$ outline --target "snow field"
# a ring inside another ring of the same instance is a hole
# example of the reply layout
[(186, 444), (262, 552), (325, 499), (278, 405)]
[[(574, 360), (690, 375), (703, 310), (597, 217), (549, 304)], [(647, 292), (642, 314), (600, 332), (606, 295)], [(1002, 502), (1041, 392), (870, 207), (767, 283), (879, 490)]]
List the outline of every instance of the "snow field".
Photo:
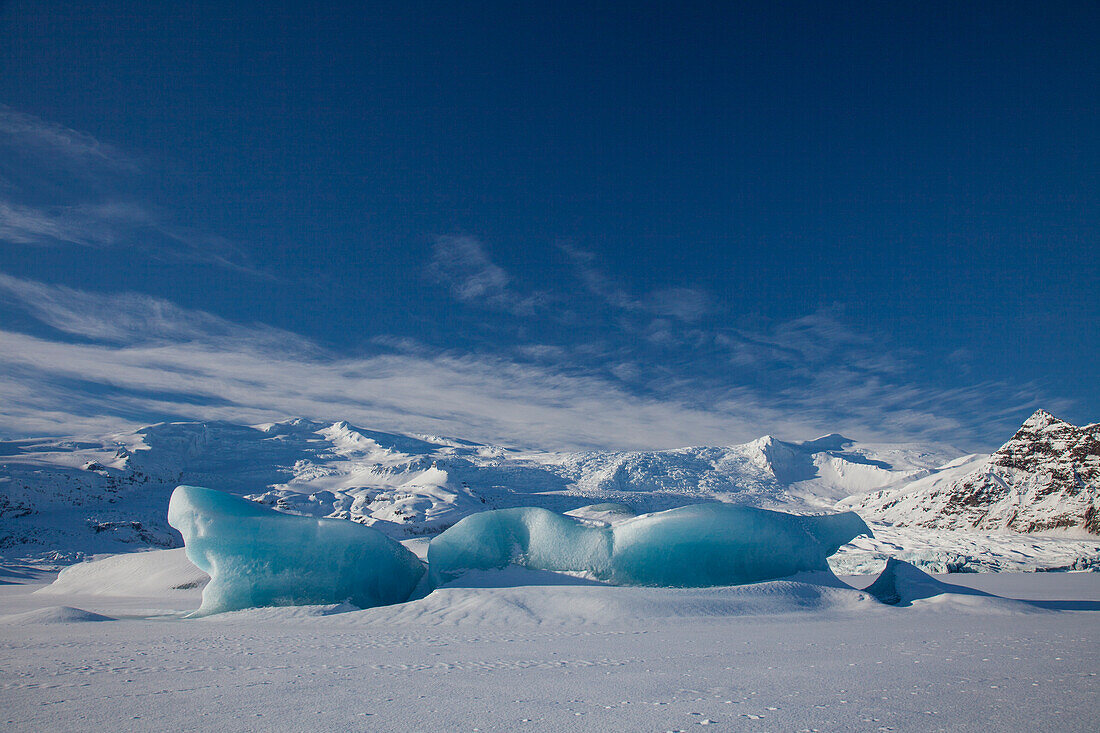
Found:
[[(0, 586), (0, 722), (4, 730), (169, 730), (213, 727), (225, 731), (433, 730), (634, 731), (695, 730), (698, 724), (722, 730), (981, 730), (1096, 731), (1100, 575), (1093, 573), (952, 575), (950, 582), (982, 581), (984, 590), (1040, 600), (1033, 604), (955, 593), (914, 600), (908, 608), (886, 606), (821, 574), (730, 588), (680, 589), (610, 587), (556, 574), (558, 585), (547, 588), (545, 574), (516, 568), (464, 578), (467, 586), (442, 588), (417, 601), (361, 611), (334, 606), (253, 609), (196, 619), (181, 618), (198, 603), (198, 588), (153, 598), (35, 592), (46, 580)], [(114, 619), (92, 623), (56, 608), (61, 605)], [(173, 561), (164, 552), (142, 553), (150, 567)], [(1071, 602), (1080, 610), (1049, 610)]]

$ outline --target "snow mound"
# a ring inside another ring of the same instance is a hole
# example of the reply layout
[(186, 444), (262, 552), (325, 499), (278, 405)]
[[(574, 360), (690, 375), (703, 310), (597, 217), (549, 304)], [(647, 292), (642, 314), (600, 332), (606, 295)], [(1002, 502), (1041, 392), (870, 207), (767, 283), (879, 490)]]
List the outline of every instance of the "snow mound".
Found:
[(23, 613), (4, 616), (0, 617), (0, 624), (7, 625), (47, 625), (54, 624), (110, 621), (114, 618), (81, 609), (67, 606), (50, 606)]
[(537, 570), (580, 573), (612, 584), (670, 587), (700, 587), (742, 584), (791, 576), (802, 571), (828, 571), (826, 558), (857, 535), (871, 532), (856, 514), (802, 516), (727, 504), (699, 504), (629, 519), (612, 526), (593, 526), (539, 507), (489, 511), (467, 517), (432, 540), (427, 557), (433, 583), (438, 586), (454, 580), (465, 571), (502, 569), (512, 564)]
[(189, 561), (183, 548), (170, 550), (152, 551), (116, 555), (97, 560), (79, 563), (63, 569), (55, 581), (35, 593), (49, 595), (74, 594), (145, 597), (157, 597), (174, 594), (193, 593), (207, 585), (209, 576)]
[[(664, 619), (686, 620), (882, 611), (885, 607), (865, 592), (846, 586), (830, 573), (804, 573), (788, 579), (737, 586), (702, 588), (653, 588), (609, 586), (559, 574), (552, 590), (540, 584), (516, 585), (517, 575), (528, 573), (533, 583), (540, 574), (515, 568), (498, 571), (483, 571), (472, 574), (479, 578), (475, 588), (465, 583), (470, 576), (462, 576), (463, 585), (438, 588), (427, 597), (406, 603), (325, 617), (324, 624), (384, 629), (450, 626), (501, 629), (536, 626), (569, 628), (614, 625)], [(247, 614), (274, 614), (263, 618), (271, 621), (297, 613), (297, 609), (255, 609), (216, 617), (220, 619)], [(502, 576), (498, 583), (492, 580), (493, 574)], [(543, 578), (555, 575), (543, 572)]]
[(203, 593), (199, 615), (263, 606), (308, 605), (348, 602), (363, 608), (406, 601), (423, 574), (423, 565), (412, 552), (378, 531), (354, 522), (297, 516), (277, 512), (249, 501), (207, 488), (180, 486), (172, 493), (168, 515), (169, 523), (183, 534), (188, 559), (212, 578)]
[(921, 602), (948, 603), (955, 606), (977, 606), (985, 610), (997, 609), (1018, 612), (1042, 612), (1037, 608), (1024, 602), (1004, 598), (963, 586), (943, 582), (925, 573), (907, 562), (890, 558), (880, 576), (864, 591), (882, 603), (902, 607), (908, 607)]
[(336, 615), (362, 611), (360, 607), (345, 602), (333, 604), (256, 607), (200, 617), (196, 620), (205, 623), (230, 624), (250, 624), (274, 622), (284, 623), (289, 622), (325, 618)]

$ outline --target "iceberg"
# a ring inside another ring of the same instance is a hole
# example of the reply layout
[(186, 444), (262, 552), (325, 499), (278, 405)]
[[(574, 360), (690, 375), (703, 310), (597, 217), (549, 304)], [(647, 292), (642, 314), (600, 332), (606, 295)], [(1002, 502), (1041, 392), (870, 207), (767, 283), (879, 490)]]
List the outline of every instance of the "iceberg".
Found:
[(698, 504), (644, 516), (613, 526), (614, 548), (608, 580), (617, 584), (674, 587), (700, 587), (743, 584), (786, 577), (805, 571), (828, 571), (827, 557), (860, 534), (871, 534), (866, 524), (853, 512), (831, 515), (805, 516), (729, 504)]
[(559, 514), (543, 508), (527, 507), (486, 511), (467, 516), (431, 540), (427, 554), (429, 573), (434, 585), (442, 585), (467, 570), (487, 570), (516, 565), (539, 570), (588, 572), (602, 579), (610, 566), (613, 538), (609, 527), (587, 525), (577, 519)]
[(611, 526), (593, 526), (539, 507), (488, 511), (466, 517), (430, 541), (427, 557), (432, 582), (436, 587), (454, 579), (465, 571), (498, 569), (513, 565), (542, 570), (580, 572), (612, 584), (671, 587), (700, 587), (743, 584), (786, 577), (805, 571), (828, 571), (827, 557), (856, 536), (872, 532), (854, 512), (830, 515), (804, 516), (729, 504), (699, 504), (632, 518)]
[(219, 491), (193, 486), (179, 486), (174, 490), (169, 503), (168, 522), (183, 535), (188, 560), (212, 578), (204, 590), (198, 616), (261, 606), (304, 605), (350, 602), (361, 609), (407, 601), (425, 571), (422, 564), (412, 552), (375, 529), (350, 521), (288, 515)]

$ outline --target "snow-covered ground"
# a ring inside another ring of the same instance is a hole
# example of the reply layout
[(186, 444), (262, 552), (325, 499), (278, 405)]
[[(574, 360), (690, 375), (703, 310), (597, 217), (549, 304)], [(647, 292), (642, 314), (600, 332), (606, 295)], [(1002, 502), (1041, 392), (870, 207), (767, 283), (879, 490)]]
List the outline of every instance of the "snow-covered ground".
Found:
[(880, 572), (888, 557), (896, 557), (932, 573), (961, 573), (1010, 571), (1025, 572), (1100, 569), (1100, 538), (1092, 537), (1087, 538), (1050, 534), (1026, 534), (1008, 531), (951, 530), (891, 525), (879, 522), (867, 522), (875, 537), (859, 536), (828, 559), (831, 568), (839, 574), (864, 574)]
[(1010, 573), (942, 576), (942, 580), (1005, 597), (973, 595), (958, 587), (903, 608), (883, 605), (861, 590), (873, 577), (848, 578), (854, 587), (843, 587), (823, 574), (732, 588), (672, 589), (608, 587), (568, 576), (517, 570), (480, 574), (408, 603), (361, 611), (344, 606), (255, 609), (198, 619), (184, 618), (199, 603), (202, 581), (175, 550), (133, 554), (73, 567), (51, 588), (52, 575), (7, 565), (0, 589), (0, 728), (13, 731), (64, 730), (464, 730), (643, 731), (694, 730), (699, 724), (727, 730), (1088, 731), (1100, 729), (1100, 573)]

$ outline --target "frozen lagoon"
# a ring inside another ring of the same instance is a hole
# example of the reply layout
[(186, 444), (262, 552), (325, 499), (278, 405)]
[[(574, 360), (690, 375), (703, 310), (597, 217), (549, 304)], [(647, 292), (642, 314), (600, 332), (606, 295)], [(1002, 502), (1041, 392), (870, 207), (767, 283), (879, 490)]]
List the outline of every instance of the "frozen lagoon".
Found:
[[(1014, 573), (938, 576), (944, 580), (1009, 597), (1033, 599), (1034, 605), (958, 594), (916, 600), (907, 609), (882, 605), (859, 591), (815, 584), (814, 577), (725, 588), (683, 589), (612, 587), (557, 574), (516, 569), (466, 576), (466, 586), (442, 588), (417, 601), (361, 611), (329, 606), (254, 609), (189, 620), (182, 617), (198, 605), (201, 587), (171, 580), (180, 550), (132, 555), (39, 594), (53, 577), (11, 567), (0, 592), (0, 723), (7, 730), (166, 730), (198, 727), (225, 730), (434, 730), (645, 731), (690, 730), (703, 723), (725, 730), (1015, 730), (1094, 731), (1100, 724), (1097, 674), (1100, 668), (1100, 576), (1096, 573)], [(126, 578), (157, 576), (163, 589), (148, 583), (125, 595)], [(53, 610), (67, 606), (112, 619), (92, 622)], [(90, 593), (96, 571), (111, 594)], [(873, 578), (846, 579), (861, 587)], [(422, 555), (425, 543), (410, 543)]]
[[(404, 730), (667, 731), (705, 725), (727, 730), (1016, 730), (1093, 731), (1100, 725), (1097, 675), (1100, 663), (1100, 573), (1010, 573), (930, 577), (906, 565), (892, 564), (884, 575), (839, 579), (826, 570), (735, 586), (696, 588), (619, 587), (570, 574), (497, 562), (461, 574), (417, 600), (361, 610), (346, 604), (254, 608), (189, 619), (203, 592), (204, 577), (184, 559), (184, 549), (116, 556), (71, 567), (58, 579), (29, 567), (6, 566), (0, 592), (0, 724), (6, 730), (165, 730), (212, 727), (224, 731)], [(421, 559), (428, 553), (428, 540), (401, 543)]]

